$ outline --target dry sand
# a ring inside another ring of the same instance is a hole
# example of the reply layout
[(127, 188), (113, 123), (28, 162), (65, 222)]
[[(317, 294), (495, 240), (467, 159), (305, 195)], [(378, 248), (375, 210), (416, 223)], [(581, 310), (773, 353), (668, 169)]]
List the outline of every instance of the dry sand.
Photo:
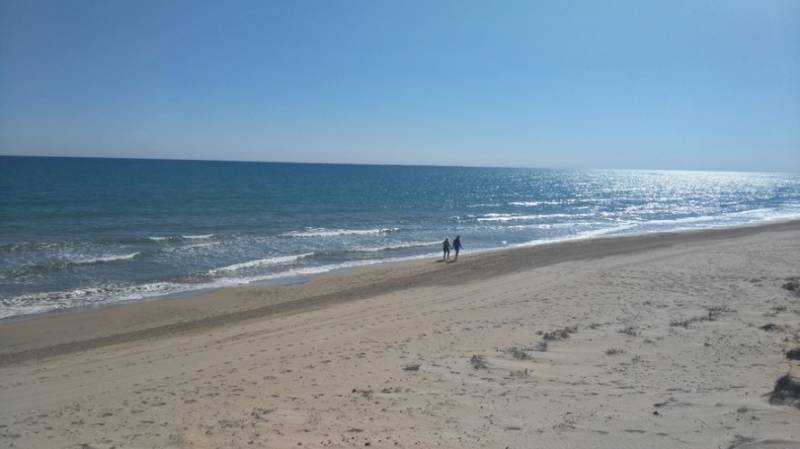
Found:
[(728, 448), (740, 443), (749, 448), (800, 448), (800, 421), (800, 408), (770, 404), (767, 396), (777, 379), (789, 371), (800, 374), (800, 362), (785, 359), (785, 351), (800, 346), (800, 296), (782, 287), (786, 278), (800, 275), (800, 222), (753, 227), (578, 241), (464, 257), (452, 265), (431, 261), (374, 267), (347, 274), (322, 276), (303, 286), (226, 289), (195, 297), (130, 304), (0, 323), (0, 447), (51, 448), (413, 447), (568, 448)]

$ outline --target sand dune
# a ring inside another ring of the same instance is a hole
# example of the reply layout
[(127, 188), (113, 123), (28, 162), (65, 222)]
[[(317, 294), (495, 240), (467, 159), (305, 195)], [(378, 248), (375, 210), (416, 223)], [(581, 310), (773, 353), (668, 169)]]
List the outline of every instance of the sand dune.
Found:
[(779, 376), (800, 370), (800, 362), (785, 358), (786, 351), (800, 346), (800, 296), (785, 287), (788, 278), (800, 275), (800, 226), (799, 222), (759, 227), (588, 240), (462, 258), (454, 264), (427, 262), (377, 267), (318, 278), (306, 285), (280, 288), (259, 287), (221, 290), (199, 297), (128, 305), (0, 323), (0, 447), (39, 448), (168, 448), (309, 447), (596, 448), (797, 448), (800, 440), (800, 408), (770, 404), (768, 396)]

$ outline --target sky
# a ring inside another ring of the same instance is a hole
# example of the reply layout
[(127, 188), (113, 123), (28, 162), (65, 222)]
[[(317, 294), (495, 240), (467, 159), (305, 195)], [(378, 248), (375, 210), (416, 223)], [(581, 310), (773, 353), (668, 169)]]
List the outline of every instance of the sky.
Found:
[(482, 166), (800, 171), (800, 1), (516, 1), (286, 0), (241, 2), (82, 0), (78, 1), (0, 0), (0, 155), (34, 155)]

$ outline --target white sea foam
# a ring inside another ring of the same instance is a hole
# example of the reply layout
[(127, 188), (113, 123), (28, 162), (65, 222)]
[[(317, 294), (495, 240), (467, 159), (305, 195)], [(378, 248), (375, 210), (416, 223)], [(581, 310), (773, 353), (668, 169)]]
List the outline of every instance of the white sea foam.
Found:
[(75, 264), (90, 264), (112, 262), (126, 260), (130, 260), (140, 255), (140, 252), (136, 252), (132, 253), (119, 255), (107, 255), (95, 257), (73, 259), (68, 262)]
[(187, 245), (182, 247), (183, 250), (185, 250), (197, 248), (201, 248), (215, 246), (219, 245), (219, 242), (207, 242), (205, 243), (199, 243)]
[(0, 299), (0, 318), (31, 314), (96, 304), (120, 302), (170, 294), (194, 289), (194, 286), (165, 282), (154, 283), (131, 286), (116, 286), (112, 285), (82, 288), (71, 290), (35, 293)]
[(489, 207), (496, 207), (500, 206), (500, 203), (476, 203), (478, 204), (473, 204), (467, 205), (468, 208), (472, 208)]
[(329, 272), (339, 270), (379, 264), (386, 263), (402, 262), (427, 258), (436, 257), (439, 253), (430, 253), (420, 255), (400, 257), (360, 260), (317, 266), (300, 267), (285, 271), (258, 276), (247, 279), (246, 282), (254, 282), (291, 277), (300, 277)]
[(592, 222), (568, 222), (566, 223), (545, 223), (533, 224), (511, 225), (503, 227), (503, 229), (564, 229), (577, 227), (582, 226), (588, 226), (600, 224), (604, 223)]
[(301, 277), (333, 271), (383, 263), (408, 261), (422, 258), (435, 257), (436, 253), (415, 256), (354, 261), (317, 266), (301, 267), (275, 273), (243, 277), (224, 277), (209, 282), (197, 283), (157, 282), (132, 286), (112, 286), (94, 287), (63, 291), (54, 291), (22, 295), (10, 298), (0, 298), (0, 318), (31, 314), (101, 303), (111, 303), (145, 299), (193, 291), (219, 288), (287, 278)]
[(148, 239), (154, 241), (164, 241), (187, 240), (201, 240), (213, 238), (214, 234), (204, 234), (202, 235), (185, 235), (159, 236), (149, 236)]
[(545, 202), (537, 201), (516, 201), (512, 202), (510, 202), (507, 204), (513, 206), (526, 207), (534, 207), (543, 204), (545, 204)]
[(516, 215), (517, 214), (503, 213), (487, 213), (482, 215), (482, 217), (494, 218), (505, 217), (512, 217)]
[(398, 231), (400, 228), (387, 228), (365, 229), (358, 230), (356, 229), (338, 229), (316, 228), (308, 228), (303, 231), (292, 231), (280, 235), (286, 237), (330, 237), (346, 235), (360, 235), (385, 234)]
[(762, 208), (712, 216), (706, 216), (686, 217), (674, 219), (653, 220), (649, 220), (641, 222), (642, 226), (654, 225), (659, 227), (659, 230), (666, 228), (672, 230), (680, 230), (696, 228), (698, 224), (699, 226), (706, 228), (728, 226), (735, 224), (763, 222), (795, 219), (800, 218), (800, 211), (793, 212)]
[(211, 238), (215, 234), (207, 234), (203, 235), (182, 235), (181, 237), (185, 239), (193, 239), (191, 240), (198, 239), (207, 239)]
[(210, 270), (208, 273), (213, 275), (225, 272), (229, 272), (236, 271), (248, 268), (284, 265), (292, 263), (306, 257), (312, 256), (314, 252), (311, 252), (302, 254), (285, 256), (279, 256), (248, 261)]
[(511, 206), (524, 207), (533, 207), (541, 205), (558, 205), (566, 203), (571, 203), (575, 200), (567, 200), (565, 201), (518, 201), (508, 202), (507, 204)]
[(537, 239), (513, 245), (515, 247), (524, 247), (568, 241), (589, 239), (606, 235), (620, 232), (631, 229), (638, 225), (634, 223), (621, 224), (621, 225), (581, 232), (577, 234), (568, 236), (552, 238)]
[(526, 215), (504, 214), (500, 214), (490, 213), (476, 219), (481, 222), (496, 222), (519, 221), (553, 218), (572, 218), (586, 216), (592, 214), (548, 214)]
[(375, 247), (358, 247), (354, 248), (355, 251), (366, 252), (377, 252), (389, 250), (394, 250), (408, 248), (423, 247), (436, 245), (442, 243), (438, 241), (432, 241), (430, 242), (413, 242), (403, 243), (392, 245), (381, 246)]

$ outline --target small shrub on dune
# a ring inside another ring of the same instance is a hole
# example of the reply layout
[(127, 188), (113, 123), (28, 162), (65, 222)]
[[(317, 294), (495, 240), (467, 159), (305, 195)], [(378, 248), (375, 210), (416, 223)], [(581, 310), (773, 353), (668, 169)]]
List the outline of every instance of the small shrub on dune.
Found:
[(785, 405), (794, 406), (800, 409), (800, 379), (795, 378), (787, 373), (787, 374), (779, 378), (776, 382), (774, 389), (770, 395), (769, 402), (774, 405)]
[(532, 358), (527, 352), (526, 348), (518, 347), (514, 346), (507, 349), (505, 352), (511, 354), (514, 359), (521, 360), (528, 360)]
[(743, 445), (754, 442), (756, 440), (750, 437), (746, 437), (736, 433), (732, 442), (728, 445), (727, 449), (735, 449)]
[(681, 327), (688, 328), (688, 327), (691, 322), (691, 320), (687, 319), (683, 320), (673, 320), (670, 322), (670, 326), (673, 327)]
[(674, 320), (670, 322), (670, 327), (681, 327), (688, 328), (691, 323), (707, 321), (715, 321), (718, 316), (718, 313), (709, 311), (707, 315), (699, 316), (681, 320)]
[(488, 368), (488, 364), (484, 356), (480, 355), (473, 355), (470, 359), (470, 363), (473, 367), (475, 369), (483, 369)]
[(707, 316), (707, 321), (716, 321), (718, 317), (725, 313), (733, 312), (735, 311), (727, 306), (713, 306), (707, 308), (708, 315)]
[(796, 295), (800, 295), (800, 278), (796, 277), (791, 277), (784, 279), (787, 281), (782, 286), (783, 289), (787, 290), (796, 294)]
[(523, 370), (512, 371), (509, 373), (509, 377), (512, 378), (522, 379), (523, 378), (527, 378), (531, 375), (530, 374), (529, 370), (527, 368)]
[(549, 332), (543, 333), (543, 339), (549, 341), (556, 341), (566, 339), (570, 337), (570, 334), (577, 332), (577, 326), (573, 326), (571, 327), (567, 327)]

